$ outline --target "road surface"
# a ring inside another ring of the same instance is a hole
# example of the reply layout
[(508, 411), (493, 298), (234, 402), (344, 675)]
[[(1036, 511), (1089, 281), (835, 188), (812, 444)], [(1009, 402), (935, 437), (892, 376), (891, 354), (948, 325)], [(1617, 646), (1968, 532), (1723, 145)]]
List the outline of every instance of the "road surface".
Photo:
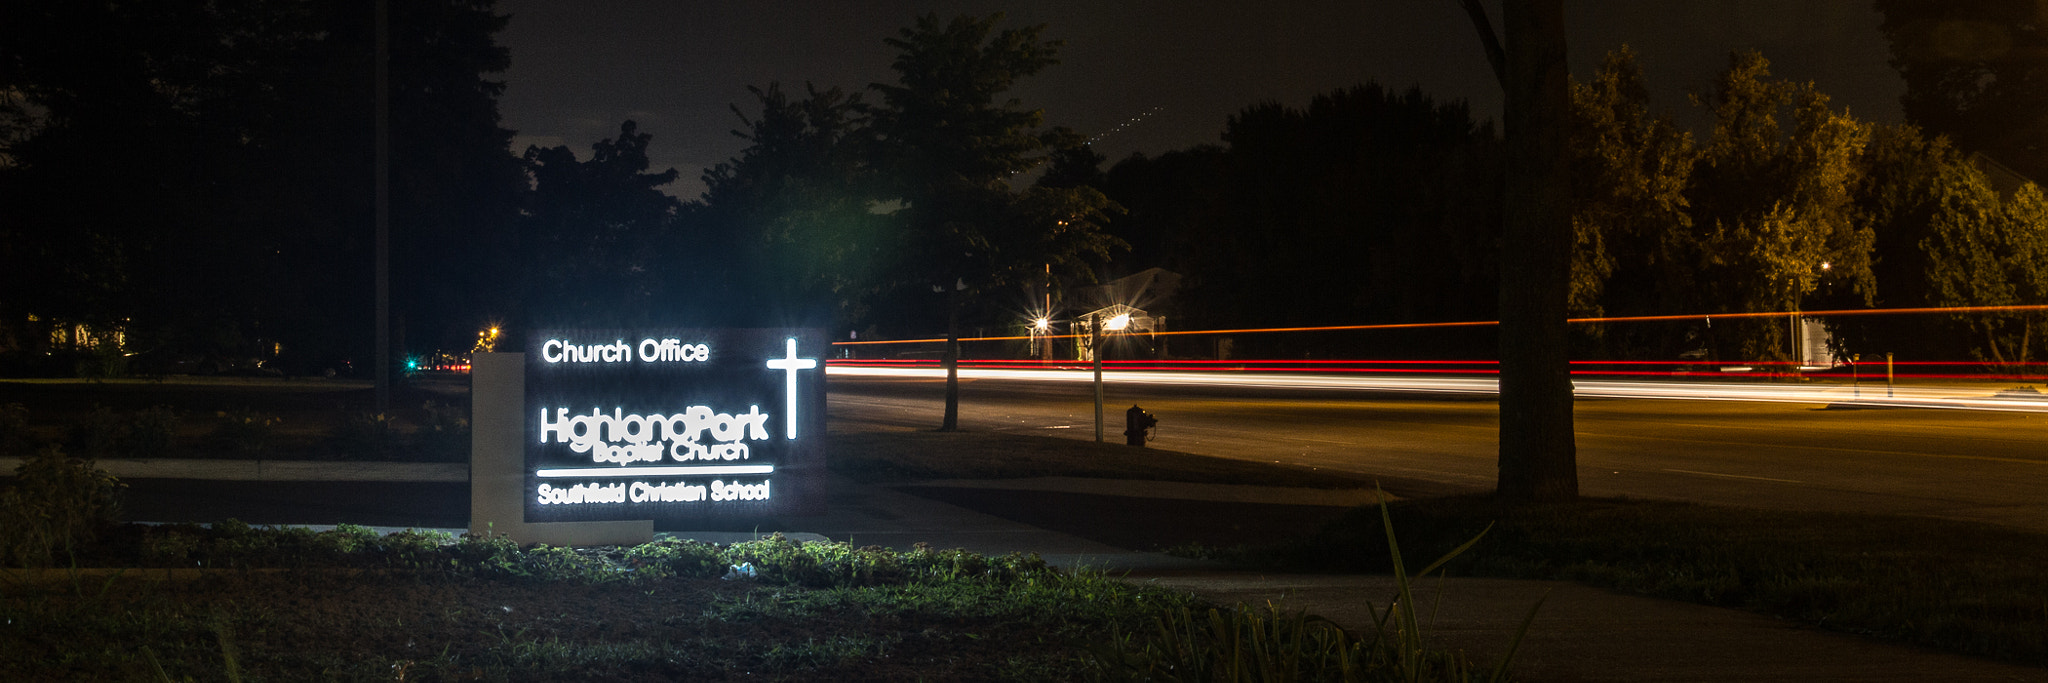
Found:
[[(2018, 409), (1970, 410), (1854, 405), (1836, 391), (1804, 402), (1580, 398), (1575, 421), (1582, 493), (1592, 496), (1629, 496), (1772, 508), (1909, 514), (1994, 523), (2048, 531), (2048, 413)], [(1122, 442), (1123, 410), (1139, 404), (1162, 421), (1153, 444), (1158, 448), (1215, 456), (1293, 464), (1385, 477), (1422, 493), (1490, 490), (1497, 474), (1497, 409), (1490, 392), (1400, 393), (1391, 391), (1118, 382), (1107, 384), (1108, 441)], [(1029, 379), (1027, 374), (962, 380), (961, 428), (1093, 440), (1093, 393), (1086, 381)], [(829, 385), (830, 418), (844, 427), (933, 428), (942, 414), (943, 382), (933, 377), (856, 375), (836, 368)], [(1923, 394), (1993, 398), (1993, 387), (1950, 388)]]

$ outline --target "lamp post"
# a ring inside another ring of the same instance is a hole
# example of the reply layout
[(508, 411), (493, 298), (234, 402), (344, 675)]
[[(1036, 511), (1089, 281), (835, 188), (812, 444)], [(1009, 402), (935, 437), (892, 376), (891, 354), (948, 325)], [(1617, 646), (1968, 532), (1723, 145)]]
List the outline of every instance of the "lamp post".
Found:
[(1051, 296), (1051, 277), (1050, 264), (1046, 262), (1044, 274), (1043, 307), (1037, 322), (1038, 327), (1045, 338), (1041, 340), (1039, 351), (1040, 361), (1051, 361), (1052, 352), (1049, 334), (1049, 318), (1052, 313), (1050, 304)]
[[(1796, 377), (1801, 373), (1804, 365), (1803, 344), (1803, 327), (1800, 323), (1799, 308), (1802, 295), (1795, 279), (1791, 299), (1791, 314), (1788, 320), (1788, 342), (1792, 374)], [(1822, 279), (1831, 269), (1831, 262), (1824, 261), (1819, 264)]]
[(1050, 323), (1048, 318), (1041, 316), (1032, 320), (1029, 328), (1030, 332), (1030, 347), (1028, 351), (1030, 355), (1037, 356), (1042, 361), (1049, 355), (1050, 345), (1049, 333)]

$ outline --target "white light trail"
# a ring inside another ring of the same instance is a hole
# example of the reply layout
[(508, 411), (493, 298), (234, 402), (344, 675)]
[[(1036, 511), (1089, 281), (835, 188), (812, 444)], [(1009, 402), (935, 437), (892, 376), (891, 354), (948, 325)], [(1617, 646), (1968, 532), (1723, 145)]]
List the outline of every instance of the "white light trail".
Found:
[[(1888, 389), (1882, 384), (1853, 385), (1832, 383), (1794, 384), (1739, 382), (1669, 382), (1574, 379), (1575, 396), (1582, 398), (1610, 398), (1807, 403), (1862, 407), (1908, 407), (2019, 412), (2048, 412), (2048, 395), (1999, 395), (1993, 387), (1978, 385), (1898, 385)], [(1336, 390), (1465, 394), (1493, 394), (1498, 392), (1497, 378), (1489, 376), (1463, 377), (1349, 374), (1183, 372), (1161, 371), (1104, 371), (1103, 382), (1113, 384)], [(1009, 380), (1091, 382), (1092, 374), (1086, 370), (1064, 370), (960, 368), (958, 372), (961, 378)], [(855, 367), (832, 365), (826, 369), (831, 376), (921, 379), (941, 379), (945, 371), (935, 368)]]

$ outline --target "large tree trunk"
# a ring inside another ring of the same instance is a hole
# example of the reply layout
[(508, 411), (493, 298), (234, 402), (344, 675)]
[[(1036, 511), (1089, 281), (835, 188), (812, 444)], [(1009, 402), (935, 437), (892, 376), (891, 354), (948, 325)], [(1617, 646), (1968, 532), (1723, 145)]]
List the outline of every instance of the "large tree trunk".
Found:
[(1567, 311), (1571, 239), (1569, 165), (1565, 147), (1569, 113), (1563, 0), (1506, 0), (1503, 11), (1505, 116), (1504, 125), (1507, 160), (1505, 222), (1501, 243), (1499, 441), (1498, 496), (1513, 502), (1568, 500), (1578, 495), (1573, 426), (1573, 398), (1568, 361)]

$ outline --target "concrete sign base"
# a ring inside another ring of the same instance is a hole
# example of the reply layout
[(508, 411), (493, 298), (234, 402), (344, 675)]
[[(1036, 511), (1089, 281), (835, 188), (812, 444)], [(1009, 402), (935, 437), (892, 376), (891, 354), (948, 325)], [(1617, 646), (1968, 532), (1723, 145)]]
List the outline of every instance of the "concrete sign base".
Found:
[(472, 446), (471, 463), (472, 509), (470, 528), (471, 533), (503, 535), (523, 545), (543, 543), (553, 546), (635, 545), (653, 540), (653, 520), (530, 523), (524, 522), (525, 446), (523, 442), (526, 405), (524, 353), (491, 353), (474, 355), (472, 366)]

